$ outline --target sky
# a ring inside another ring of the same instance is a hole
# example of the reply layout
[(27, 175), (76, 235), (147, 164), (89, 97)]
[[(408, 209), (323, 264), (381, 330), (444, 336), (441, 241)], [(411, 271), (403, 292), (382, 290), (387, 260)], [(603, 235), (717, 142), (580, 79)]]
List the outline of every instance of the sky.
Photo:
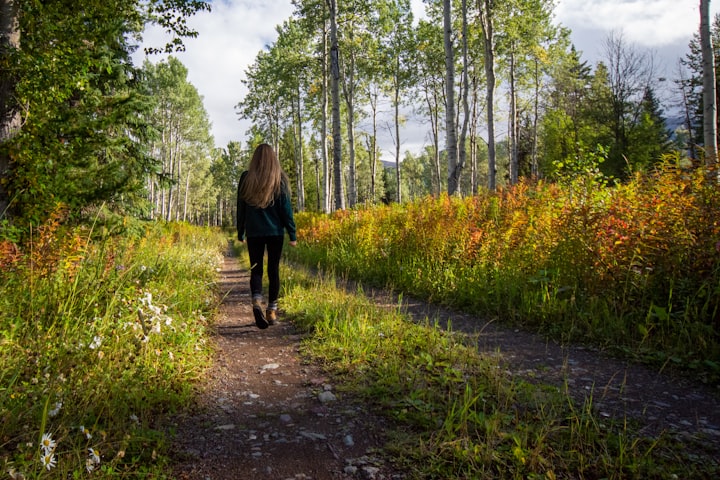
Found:
[[(246, 70), (254, 61), (258, 52), (274, 42), (277, 37), (276, 27), (293, 15), (294, 8), (290, 0), (217, 0), (212, 2), (212, 12), (200, 12), (189, 20), (190, 26), (198, 31), (198, 37), (184, 40), (186, 51), (174, 54), (188, 69), (188, 81), (194, 85), (202, 97), (212, 125), (212, 132), (217, 147), (225, 147), (229, 141), (244, 141), (250, 124), (240, 120), (234, 106), (242, 100), (247, 91), (242, 83)], [(628, 44), (643, 51), (647, 50), (654, 53), (659, 69), (672, 79), (679, 57), (686, 55), (688, 43), (699, 26), (698, 0), (556, 0), (555, 22), (571, 29), (571, 39), (585, 60), (593, 64), (602, 57), (602, 43), (611, 32), (619, 33)], [(401, 142), (401, 151), (410, 150), (416, 153), (428, 142), (426, 128), (408, 121), (408, 126), (400, 135), (407, 138)], [(165, 37), (161, 30), (152, 28), (145, 32), (143, 44), (164, 45)], [(380, 144), (389, 157), (394, 148), (388, 136), (381, 133)], [(422, 16), (423, 9), (422, 0), (412, 0), (415, 17)], [(132, 58), (138, 66), (145, 58), (141, 47)], [(720, 2), (714, 1), (711, 5), (711, 16), (720, 12)], [(154, 54), (149, 60), (156, 62), (164, 57)]]

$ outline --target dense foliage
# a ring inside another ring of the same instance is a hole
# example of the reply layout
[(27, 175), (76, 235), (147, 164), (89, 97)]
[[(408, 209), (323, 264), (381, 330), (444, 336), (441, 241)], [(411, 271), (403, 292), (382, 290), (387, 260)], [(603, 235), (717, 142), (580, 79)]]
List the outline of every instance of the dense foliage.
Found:
[(81, 478), (102, 472), (104, 478), (164, 473), (166, 443), (163, 431), (158, 430), (158, 420), (186, 404), (192, 392), (192, 382), (197, 380), (209, 360), (206, 329), (217, 302), (212, 288), (226, 238), (214, 231), (181, 225), (146, 224), (128, 219), (107, 219), (93, 229), (69, 227), (62, 222), (66, 214), (60, 210), (34, 232), (32, 240), (18, 248), (7, 242), (0, 243), (0, 332), (0, 466), (12, 478), (39, 478), (44, 472), (52, 478)]
[[(175, 40), (157, 50), (170, 50), (182, 47), (179, 36), (197, 35), (185, 25), (186, 16), (209, 7), (205, 2), (190, 0), (167, 2), (142, 2), (131, 0), (111, 3), (94, 0), (79, 2), (14, 2), (20, 6), (16, 12), (20, 39), (18, 48), (3, 48), (0, 57), (2, 68), (0, 79), (5, 86), (10, 82), (13, 88), (3, 91), (2, 106), (11, 107), (22, 117), (22, 125), (14, 135), (8, 136), (3, 124), (0, 151), (0, 205), (10, 207), (0, 215), (19, 217), (37, 223), (45, 218), (59, 202), (68, 205), (76, 211), (88, 205), (104, 201), (126, 206), (144, 185), (145, 176), (155, 169), (158, 162), (148, 149), (149, 141), (163, 131), (148, 118), (153, 102), (142, 82), (142, 76), (130, 58), (146, 22), (156, 22), (175, 35)], [(2, 122), (8, 113), (3, 111)]]
[(653, 174), (639, 174), (625, 184), (611, 188), (586, 175), (571, 177), (560, 183), (522, 183), (499, 192), (462, 199), (452, 197), (426, 198), (410, 204), (337, 212), (330, 216), (298, 215), (300, 255), (305, 261), (406, 292), (538, 329), (564, 340), (586, 341), (638, 354), (649, 360), (692, 368), (713, 383), (720, 379), (720, 294), (720, 190), (703, 175), (670, 159)]

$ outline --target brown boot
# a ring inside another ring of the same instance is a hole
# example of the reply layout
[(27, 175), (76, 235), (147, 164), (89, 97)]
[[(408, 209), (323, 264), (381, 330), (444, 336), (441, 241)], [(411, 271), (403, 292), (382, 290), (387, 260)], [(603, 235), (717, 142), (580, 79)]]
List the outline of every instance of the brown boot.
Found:
[(260, 303), (259, 299), (253, 299), (252, 304), (253, 310), (253, 314), (255, 319), (256, 325), (259, 329), (265, 329), (270, 325), (266, 318), (263, 314), (262, 307)]
[(277, 321), (277, 310), (273, 309), (268, 309), (267, 308), (265, 317), (269, 325), (274, 325)]

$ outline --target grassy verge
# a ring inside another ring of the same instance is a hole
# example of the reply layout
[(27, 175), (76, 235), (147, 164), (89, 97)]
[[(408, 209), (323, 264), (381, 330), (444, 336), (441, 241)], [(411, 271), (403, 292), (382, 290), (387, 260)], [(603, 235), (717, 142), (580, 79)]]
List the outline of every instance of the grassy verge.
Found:
[(583, 177), (567, 183), (523, 183), (501, 191), (464, 198), (443, 196), (421, 199), (409, 204), (368, 207), (335, 212), (329, 215), (305, 213), (297, 215), (299, 247), (288, 251), (294, 260), (307, 265), (331, 269), (355, 279), (392, 289), (543, 333), (564, 342), (590, 343), (662, 368), (674, 367), (709, 384), (720, 384), (720, 222), (720, 189), (701, 174), (669, 164), (654, 174), (639, 175), (625, 184), (608, 187)]
[(0, 468), (12, 478), (164, 478), (166, 443), (161, 426), (163, 417), (182, 407), (191, 393), (192, 381), (200, 377), (210, 357), (205, 343), (207, 320), (216, 307), (214, 284), (226, 237), (218, 232), (183, 225), (135, 224), (121, 236), (102, 235), (99, 229), (63, 227), (55, 220), (35, 231), (32, 240), (21, 249), (3, 257), (4, 271), (0, 285)]
[(719, 460), (704, 452), (702, 446), (682, 444), (669, 437), (645, 438), (630, 422), (615, 422), (593, 415), (591, 404), (577, 405), (566, 395), (554, 388), (528, 384), (508, 377), (493, 360), (479, 354), (471, 344), (465, 345), (462, 337), (425, 325), (412, 323), (399, 312), (377, 307), (361, 294), (352, 294), (336, 286), (336, 279), (311, 276), (296, 267), (285, 267), (282, 274), (284, 284), (283, 303), (287, 315), (299, 326), (312, 333), (303, 344), (303, 353), (324, 364), (344, 390), (360, 395), (389, 419), (397, 436), (389, 447), (401, 468), (413, 478), (458, 479), (476, 478), (541, 479), (570, 478), (644, 479), (651, 478), (716, 478), (720, 473)]

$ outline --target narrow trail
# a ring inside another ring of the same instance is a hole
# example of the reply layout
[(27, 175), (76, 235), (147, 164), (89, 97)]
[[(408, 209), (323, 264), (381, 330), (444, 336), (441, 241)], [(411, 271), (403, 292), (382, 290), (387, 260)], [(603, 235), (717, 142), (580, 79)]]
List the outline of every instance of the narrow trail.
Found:
[[(213, 336), (216, 352), (215, 362), (197, 395), (197, 405), (191, 412), (175, 419), (172, 462), (174, 478), (183, 479), (220, 480), (230, 479), (369, 480), (403, 479), (404, 475), (382, 459), (380, 450), (386, 442), (383, 420), (364, 408), (361, 402), (337, 390), (318, 365), (303, 364), (299, 351), (302, 335), (286, 320), (263, 331), (256, 328), (250, 307), (249, 273), (240, 267), (237, 259), (227, 254), (221, 276), (220, 290), (224, 298)], [(556, 385), (580, 403), (591, 398), (596, 413), (604, 417), (637, 419), (647, 436), (668, 432), (720, 459), (720, 394), (717, 390), (613, 358), (600, 352), (580, 347), (560, 345), (530, 334), (405, 297), (402, 308), (417, 321), (438, 321), (438, 326), (477, 338), (478, 349), (496, 357), (509, 372), (526, 380)], [(397, 308), (398, 297), (386, 291), (364, 290), (377, 304)]]
[[(455, 332), (477, 338), (478, 349), (497, 358), (510, 373), (527, 381), (554, 385), (569, 395), (581, 406), (586, 401), (590, 401), (595, 412), (603, 417), (636, 420), (641, 426), (641, 432), (653, 437), (663, 432), (679, 436), (685, 441), (696, 441), (720, 460), (720, 386), (715, 388), (674, 375), (654, 370), (646, 366), (619, 359), (601, 351), (576, 345), (563, 345), (538, 335), (507, 327), (493, 321), (489, 321), (403, 296), (403, 309), (417, 321), (427, 319), (436, 320), (441, 328), (450, 328)], [(397, 306), (397, 297), (385, 291), (364, 290), (378, 303)]]
[(237, 258), (227, 254), (221, 274), (220, 292), (224, 297), (212, 340), (216, 350), (215, 361), (197, 395), (197, 407), (187, 414), (175, 419), (172, 455), (174, 478), (193, 480), (291, 479), (295, 480), (368, 479), (380, 480), (397, 478), (376, 454), (385, 442), (382, 425), (361, 403), (338, 391), (318, 366), (303, 363), (298, 351), (302, 336), (291, 323), (282, 321), (261, 331), (255, 325), (250, 303), (249, 272), (241, 268)]

